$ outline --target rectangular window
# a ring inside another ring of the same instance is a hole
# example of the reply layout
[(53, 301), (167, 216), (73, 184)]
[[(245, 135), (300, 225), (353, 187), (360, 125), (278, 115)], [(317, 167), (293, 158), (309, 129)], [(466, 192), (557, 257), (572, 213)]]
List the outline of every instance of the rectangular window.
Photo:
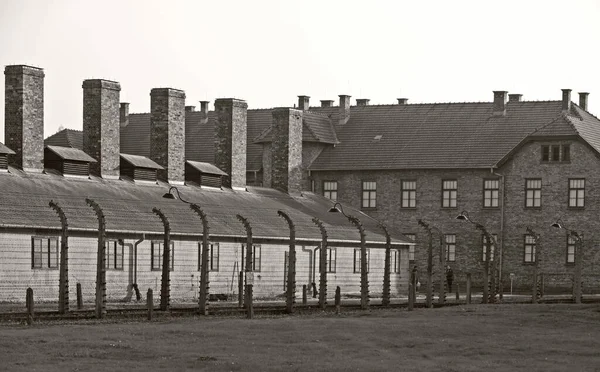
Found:
[(585, 179), (569, 179), (569, 207), (579, 208), (583, 208), (585, 203)]
[(416, 208), (416, 181), (401, 181), (401, 208)]
[(560, 147), (558, 146), (551, 146), (551, 159), (553, 162), (557, 162), (560, 161)]
[(484, 207), (489, 208), (494, 207), (498, 207), (499, 203), (499, 180), (484, 180)]
[(59, 260), (58, 238), (54, 237), (32, 237), (32, 269), (57, 269)]
[(324, 181), (323, 184), (323, 194), (325, 197), (330, 199), (334, 201), (337, 201), (337, 195), (338, 185), (337, 181)]
[(574, 238), (570, 235), (568, 235), (567, 244), (566, 259), (566, 263), (569, 264), (574, 264), (575, 262), (576, 246), (576, 239)]
[[(361, 273), (361, 249), (359, 248), (355, 248), (354, 253), (354, 273)], [(366, 249), (367, 257), (367, 261), (366, 259), (367, 267), (366, 265), (367, 273), (369, 270), (369, 265), (370, 253), (369, 249)]]
[(442, 208), (453, 208), (457, 207), (457, 180), (442, 180)]
[(336, 255), (337, 253), (336, 248), (327, 248), (327, 254), (326, 269), (328, 273), (335, 273), (336, 271)]
[(400, 273), (400, 258), (399, 251), (395, 249), (394, 249), (390, 251), (390, 269), (391, 273)]
[(562, 145), (541, 145), (542, 162), (568, 162), (571, 160), (570, 155), (570, 144), (564, 144)]
[(542, 152), (542, 161), (544, 162), (548, 162), (550, 159), (550, 146), (546, 145), (542, 145), (541, 150), (542, 148), (541, 154)]
[(362, 208), (376, 208), (376, 181), (362, 181)]
[[(415, 250), (416, 244), (415, 246), (414, 244), (409, 246), (409, 251), (408, 256), (409, 262), (414, 261), (415, 259)], [(415, 234), (408, 233), (403, 235), (412, 241), (415, 242), (416, 236)]]
[(105, 243), (105, 256), (106, 260), (105, 264), (107, 270), (123, 270), (123, 255), (124, 247), (115, 240), (107, 240)]
[(219, 270), (219, 259), (220, 255), (219, 248), (219, 243), (212, 243), (210, 244), (209, 261), (209, 271), (218, 272)]
[[(151, 241), (151, 270), (155, 271), (158, 270), (162, 270), (163, 257), (163, 253), (164, 241)], [(170, 247), (170, 271), (174, 271), (174, 242), (171, 242)]]
[(525, 198), (525, 207), (530, 208), (537, 208), (541, 207), (541, 197), (542, 179), (526, 179), (525, 190), (526, 197)]
[(536, 242), (534, 236), (530, 235), (525, 235), (524, 244), (524, 262), (527, 263), (534, 263), (536, 260)]
[(570, 161), (570, 145), (563, 145), (562, 148), (562, 161), (566, 161), (566, 162)]
[(456, 256), (455, 258), (456, 252), (456, 235), (454, 234), (446, 234), (445, 237), (445, 247), (446, 261), (451, 262), (455, 262)]
[(482, 247), (483, 245), (482, 254), (482, 261), (486, 262), (486, 256), (488, 244), (491, 248), (490, 257), (490, 261), (494, 260), (494, 248), (493, 242), (498, 242), (497, 241), (497, 236), (496, 234), (492, 234), (493, 241), (488, 242), (488, 240), (485, 235), (482, 235)]
[[(259, 245), (253, 245), (252, 254), (252, 271), (260, 272), (261, 270), (261, 246)], [(242, 243), (241, 248), (242, 252), (241, 267), (242, 265), (241, 270), (245, 272), (246, 262), (246, 245)]]

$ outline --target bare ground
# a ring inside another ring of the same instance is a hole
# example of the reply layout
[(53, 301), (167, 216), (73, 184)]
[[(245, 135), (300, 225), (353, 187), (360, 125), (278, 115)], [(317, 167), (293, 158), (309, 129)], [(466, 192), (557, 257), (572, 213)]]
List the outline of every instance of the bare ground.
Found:
[(547, 304), (539, 305), (506, 304), (457, 306), (435, 309), (354, 311), (336, 315), (330, 312), (287, 316), (259, 316), (251, 320), (234, 317), (211, 317), (163, 318), (158, 321), (80, 321), (76, 323), (37, 323), (32, 326), (0, 324), (0, 371), (141, 371), (162, 370), (185, 371), (378, 371), (600, 371), (600, 305)]

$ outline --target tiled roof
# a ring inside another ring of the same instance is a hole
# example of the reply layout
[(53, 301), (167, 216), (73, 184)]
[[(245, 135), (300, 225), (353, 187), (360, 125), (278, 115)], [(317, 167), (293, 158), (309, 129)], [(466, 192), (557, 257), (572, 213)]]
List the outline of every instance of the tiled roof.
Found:
[(203, 173), (217, 175), (227, 176), (227, 174), (217, 167), (209, 163), (203, 162), (199, 162), (187, 160), (186, 162), (191, 166), (197, 170)]
[(120, 139), (121, 153), (150, 157), (150, 121), (151, 113), (142, 113), (140, 114), (129, 114), (128, 121), (128, 125), (120, 129)]
[[(0, 195), (0, 228), (60, 229), (59, 217), (49, 206), (50, 199), (56, 201), (66, 213), (71, 235), (97, 232), (98, 222), (93, 209), (86, 204), (85, 199), (90, 198), (100, 205), (105, 217), (107, 234), (163, 234), (164, 228), (158, 217), (152, 211), (153, 207), (159, 208), (169, 219), (173, 239), (179, 236), (200, 237), (201, 221), (188, 205), (180, 201), (161, 198), (169, 188), (169, 184), (136, 184), (122, 180), (107, 180), (94, 177), (90, 179), (67, 179), (51, 174), (31, 174), (11, 168), (11, 173), (0, 174), (0, 181), (3, 189)], [(181, 185), (178, 190), (185, 199), (198, 204), (207, 215), (211, 237), (216, 238), (246, 238), (246, 233), (236, 213), (248, 219), (255, 239), (289, 239), (289, 226), (277, 213), (278, 209), (286, 212), (295, 223), (297, 240), (321, 241), (321, 232), (312, 221), (312, 217), (318, 217), (324, 222), (330, 242), (350, 242), (355, 245), (360, 241), (357, 229), (338, 213), (327, 213), (332, 201), (308, 192), (303, 195), (291, 196), (272, 189), (254, 188), (244, 191), (207, 189)], [(380, 244), (385, 241), (383, 234), (375, 226), (375, 222), (345, 205), (346, 213), (356, 214), (362, 221), (367, 231), (366, 241)], [(403, 235), (391, 230), (394, 243), (411, 243)]]
[[(337, 144), (337, 138), (331, 120), (325, 115), (308, 111), (303, 112), (303, 125), (302, 138), (303, 142), (317, 142), (329, 144)], [(272, 127), (270, 122), (269, 127), (257, 136), (252, 142), (256, 143), (272, 142)]]
[(150, 159), (146, 157), (137, 155), (126, 154), (120, 153), (120, 157), (135, 167), (143, 168), (156, 169), (164, 169), (164, 168)]
[(76, 148), (82, 150), (83, 148), (83, 132), (78, 130), (68, 129), (64, 129), (45, 139), (44, 144), (46, 145), (68, 147)]
[(0, 143), (0, 154), (15, 154), (15, 152), (6, 146), (4, 144)]
[(567, 118), (581, 137), (597, 151), (600, 153), (600, 120), (594, 116), (582, 109), (573, 103), (572, 110), (576, 115), (567, 116)]
[[(506, 103), (506, 116), (493, 116), (493, 103), (453, 103), (352, 106), (349, 120), (338, 132), (339, 144), (334, 147), (327, 147), (309, 168), (313, 170), (379, 169), (488, 168), (494, 166), (525, 138), (535, 132), (545, 130), (554, 135), (573, 133), (572, 129), (558, 125), (575, 121), (568, 116), (564, 120), (561, 113), (562, 101), (522, 101)], [(587, 113), (580, 113), (586, 119), (578, 123), (589, 131), (594, 130), (591, 122), (600, 123)], [(330, 107), (324, 110), (333, 113)], [(574, 104), (574, 110), (579, 110)]]
[(46, 145), (45, 147), (51, 151), (64, 160), (80, 161), (83, 162), (96, 163), (97, 161), (93, 158), (81, 150), (77, 148), (66, 147), (58, 146)]

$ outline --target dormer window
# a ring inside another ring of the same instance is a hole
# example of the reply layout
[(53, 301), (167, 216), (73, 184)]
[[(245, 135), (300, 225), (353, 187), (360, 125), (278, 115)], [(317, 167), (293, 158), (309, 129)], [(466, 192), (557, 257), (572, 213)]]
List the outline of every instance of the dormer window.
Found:
[(206, 186), (210, 187), (221, 188), (222, 184), (222, 177), (227, 176), (227, 174), (214, 165), (204, 162), (191, 161), (187, 160), (185, 167), (185, 175), (186, 183), (195, 184), (199, 186)]
[(45, 168), (56, 171), (65, 176), (76, 176), (89, 177), (89, 163), (96, 163), (96, 160), (81, 150), (76, 148), (56, 146), (46, 145), (44, 153), (44, 164)]
[(541, 145), (542, 162), (570, 162), (570, 144), (564, 144), (558, 145)]
[(165, 168), (150, 159), (142, 156), (127, 154), (120, 154), (120, 168), (121, 178), (128, 179), (135, 181), (142, 181), (157, 182), (157, 170), (161, 170)]

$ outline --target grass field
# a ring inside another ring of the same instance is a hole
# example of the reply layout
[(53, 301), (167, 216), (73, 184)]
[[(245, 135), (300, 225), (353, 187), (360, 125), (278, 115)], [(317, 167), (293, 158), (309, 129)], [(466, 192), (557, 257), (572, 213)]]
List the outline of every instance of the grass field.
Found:
[(524, 305), (513, 304), (455, 306), (436, 309), (354, 311), (337, 315), (330, 312), (305, 315), (257, 317), (251, 320), (233, 317), (209, 317), (163, 318), (157, 321), (84, 321), (68, 324), (49, 323), (30, 326), (0, 324), (0, 369), (8, 371), (146, 371), (159, 370), (182, 371), (190, 370), (209, 371), (529, 371), (600, 371), (600, 305), (547, 304), (541, 305)]

